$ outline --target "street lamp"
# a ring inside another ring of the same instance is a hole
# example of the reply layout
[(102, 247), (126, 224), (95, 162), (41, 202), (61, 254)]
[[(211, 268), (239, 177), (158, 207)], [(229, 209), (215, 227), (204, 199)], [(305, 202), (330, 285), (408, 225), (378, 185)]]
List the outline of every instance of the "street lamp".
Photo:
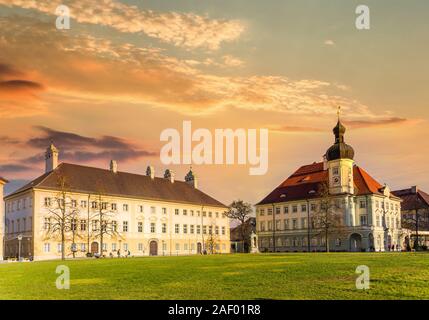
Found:
[(21, 242), (23, 238), (22, 234), (19, 234), (17, 238), (19, 243), (18, 252), (18, 261), (21, 261)]

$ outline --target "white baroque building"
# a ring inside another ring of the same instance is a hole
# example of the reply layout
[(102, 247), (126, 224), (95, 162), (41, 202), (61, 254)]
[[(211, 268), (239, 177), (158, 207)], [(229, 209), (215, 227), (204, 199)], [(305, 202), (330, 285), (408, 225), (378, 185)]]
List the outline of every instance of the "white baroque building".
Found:
[[(73, 221), (73, 232), (68, 231), (66, 237), (66, 257), (77, 256), (85, 256), (87, 252), (109, 256), (125, 255), (129, 253), (133, 256), (158, 255), (178, 255), (199, 254), (205, 252), (230, 253), (229, 219), (222, 214), (227, 209), (223, 204), (198, 189), (197, 179), (191, 169), (183, 181), (176, 180), (172, 171), (166, 170), (164, 177), (155, 177), (154, 167), (147, 167), (146, 176), (118, 171), (116, 162), (112, 161), (109, 170), (66, 163), (58, 164), (58, 150), (51, 144), (46, 151), (46, 172), (20, 189), (5, 197), (5, 214), (0, 232), (0, 237), (5, 241), (1, 253), (6, 257), (17, 257), (20, 251), (21, 257), (30, 257), (37, 260), (61, 258), (62, 245), (58, 233), (51, 232), (53, 215), (57, 201), (61, 198), (61, 190), (66, 190), (58, 184), (61, 179), (67, 183), (67, 201), (69, 209), (76, 211), (76, 217)], [(115, 231), (108, 235), (104, 235), (103, 248), (100, 248), (99, 222), (95, 216), (101, 206), (109, 212), (109, 223)], [(0, 179), (0, 190), (3, 190), (4, 179)], [(75, 235), (73, 241), (71, 234)]]
[(260, 251), (276, 252), (297, 251), (324, 251), (326, 238), (314, 225), (313, 219), (319, 210), (322, 199), (319, 190), (322, 185), (328, 186), (329, 192), (324, 195), (335, 203), (342, 222), (337, 236), (332, 229), (332, 235), (328, 236), (330, 251), (383, 251), (404, 249), (403, 233), (401, 226), (401, 199), (391, 193), (389, 187), (378, 182), (354, 162), (354, 151), (352, 147), (344, 142), (345, 128), (339, 119), (333, 131), (335, 136), (335, 142), (327, 151), (322, 162), (302, 166), (263, 199), (256, 205), (257, 219), (257, 230)]

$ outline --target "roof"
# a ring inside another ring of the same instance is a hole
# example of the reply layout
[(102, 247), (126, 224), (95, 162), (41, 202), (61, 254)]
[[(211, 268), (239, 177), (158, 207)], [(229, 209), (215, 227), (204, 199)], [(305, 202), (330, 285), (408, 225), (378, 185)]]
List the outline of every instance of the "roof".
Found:
[(225, 205), (196, 188), (183, 181), (175, 180), (174, 184), (168, 179), (156, 177), (153, 180), (150, 176), (121, 172), (115, 173), (109, 170), (66, 163), (62, 163), (54, 170), (39, 177), (6, 197), (5, 199), (9, 198), (19, 193), (35, 188), (51, 190), (58, 190), (58, 175), (65, 177), (68, 185), (69, 192), (88, 193), (100, 193), (100, 189), (104, 195), (136, 198), (203, 205), (221, 207), (226, 207)]
[[(258, 204), (258, 205), (291, 201), (318, 198), (320, 188), (324, 183), (328, 183), (328, 170), (324, 170), (323, 162), (314, 163), (309, 165), (304, 165), (297, 170), (262, 200)], [(382, 185), (373, 178), (364, 170), (358, 166), (354, 166), (353, 171), (355, 195), (359, 195), (376, 194), (383, 195), (382, 190), (384, 186)]]
[(8, 180), (0, 176), (0, 182), (6, 183), (10, 182)]
[(401, 198), (403, 201), (401, 205), (401, 209), (406, 211), (410, 210), (421, 209), (429, 208), (429, 194), (421, 190), (416, 187), (394, 191), (392, 193)]

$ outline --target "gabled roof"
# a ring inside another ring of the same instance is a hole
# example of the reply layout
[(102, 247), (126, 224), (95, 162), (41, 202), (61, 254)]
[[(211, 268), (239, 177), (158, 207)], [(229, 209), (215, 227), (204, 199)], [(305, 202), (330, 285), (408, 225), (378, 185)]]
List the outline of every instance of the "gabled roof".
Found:
[(407, 211), (407, 210), (424, 209), (429, 209), (429, 195), (423, 191), (418, 189), (416, 186), (412, 188), (394, 191), (392, 193), (401, 198), (403, 201), (401, 205), (401, 209)]
[(173, 183), (168, 179), (155, 177), (154, 179), (148, 176), (122, 172), (113, 173), (112, 171), (103, 169), (72, 164), (62, 163), (54, 170), (39, 177), (6, 197), (6, 199), (24, 191), (34, 188), (53, 190), (58, 190), (58, 176), (65, 176), (70, 192), (87, 193), (96, 194), (102, 192), (104, 195), (136, 198), (174, 202), (221, 207), (225, 207), (225, 205), (201, 191), (193, 187), (186, 182), (177, 180)]
[[(291, 201), (318, 198), (321, 185), (328, 182), (328, 170), (324, 170), (323, 162), (316, 163), (308, 165), (304, 165), (297, 170), (262, 200), (257, 205)], [(358, 166), (354, 166), (353, 171), (355, 195), (359, 195), (376, 194), (383, 195), (382, 190), (383, 186), (373, 178), (364, 170)]]

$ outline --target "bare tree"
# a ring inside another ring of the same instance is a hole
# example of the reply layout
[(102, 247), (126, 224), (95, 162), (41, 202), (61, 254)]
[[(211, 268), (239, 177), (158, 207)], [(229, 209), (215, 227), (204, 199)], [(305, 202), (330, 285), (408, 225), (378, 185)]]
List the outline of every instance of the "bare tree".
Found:
[(429, 212), (428, 208), (424, 205), (423, 201), (417, 196), (416, 200), (411, 204), (412, 209), (408, 211), (411, 213), (402, 216), (402, 227), (415, 231), (415, 235), (413, 247), (416, 250), (418, 250), (420, 245), (419, 236), (419, 232), (422, 230), (428, 230), (429, 226)]
[(217, 252), (217, 249), (216, 249), (219, 243), (219, 240), (217, 236), (212, 233), (214, 232), (210, 232), (208, 236), (205, 241), (205, 246), (211, 254), (213, 254)]
[(246, 223), (252, 213), (252, 205), (241, 200), (237, 200), (232, 202), (228, 208), (228, 210), (224, 212), (224, 215), (229, 218), (238, 222), (239, 222), (240, 233), (240, 237), (242, 242), (242, 250), (244, 253), (245, 241), (249, 241), (249, 237), (248, 233), (249, 233), (251, 227), (250, 223)]
[(98, 191), (92, 203), (93, 215), (92, 213), (91, 220), (96, 221), (96, 225), (91, 226), (92, 232), (93, 237), (100, 240), (100, 255), (102, 258), (103, 254), (104, 241), (106, 237), (121, 237), (118, 228), (117, 221), (112, 219), (117, 215), (117, 209), (115, 203), (110, 203), (105, 195), (104, 187), (102, 183), (98, 182), (97, 185), (97, 189)]
[(47, 237), (59, 237), (61, 242), (61, 256), (62, 260), (65, 260), (65, 246), (67, 238), (67, 234), (72, 230), (72, 222), (79, 214), (78, 209), (74, 206), (70, 197), (70, 187), (65, 176), (58, 173), (56, 173), (58, 192), (54, 198), (50, 198), (50, 203), (46, 203), (46, 206), (49, 212), (45, 221), (45, 227), (47, 230)]
[(320, 235), (324, 237), (325, 241), (325, 248), (326, 252), (330, 251), (329, 243), (330, 243), (331, 236), (335, 235), (337, 236), (341, 235), (345, 232), (344, 228), (345, 226), (344, 222), (343, 215), (340, 210), (340, 207), (332, 197), (329, 192), (329, 186), (325, 183), (319, 187), (318, 194), (320, 198), (320, 203), (317, 210), (312, 215), (312, 221), (313, 229), (316, 233), (316, 235)]

